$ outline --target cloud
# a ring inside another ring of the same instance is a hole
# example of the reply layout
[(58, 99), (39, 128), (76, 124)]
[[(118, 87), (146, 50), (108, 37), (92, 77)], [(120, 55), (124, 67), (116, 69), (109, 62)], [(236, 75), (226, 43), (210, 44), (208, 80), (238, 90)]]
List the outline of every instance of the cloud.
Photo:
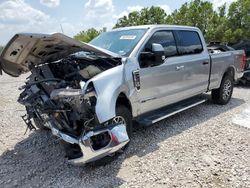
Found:
[(56, 7), (60, 5), (60, 0), (40, 0), (40, 3), (48, 7), (52, 8)]
[[(124, 11), (117, 15), (118, 13), (113, 4), (113, 0), (91, 0), (85, 1), (83, 8), (83, 17), (77, 19), (80, 20), (78, 24), (73, 24), (65, 18), (58, 20), (54, 17), (40, 10), (35, 8), (28, 3), (27, 4), (27, 0), (0, 0), (0, 8), (1, 12), (0, 17), (0, 45), (6, 44), (14, 34), (22, 32), (35, 33), (46, 33), (61, 32), (61, 28), (60, 25), (62, 25), (63, 30), (66, 35), (73, 36), (80, 31), (93, 27), (99, 29), (106, 27), (110, 29), (114, 26), (118, 18), (124, 15), (128, 15), (131, 11), (139, 11), (144, 7), (139, 5), (126, 7)], [(52, 7), (59, 6), (61, 0), (40, 0), (41, 3), (47, 6)], [(166, 5), (160, 5), (163, 9), (168, 11), (169, 7)]]
[(60, 22), (64, 29), (64, 33), (71, 36), (75, 34), (75, 33), (80, 30), (65, 20), (57, 20), (39, 10), (34, 8), (23, 0), (8, 0), (4, 2), (0, 1), (0, 8), (1, 12), (0, 17), (0, 45), (5, 45), (10, 39), (14, 34), (23, 32), (32, 33), (46, 33), (61, 32)]
[(145, 7), (138, 5), (136, 6), (129, 6), (127, 9), (128, 12), (139, 11)]
[(226, 3), (227, 7), (228, 6), (233, 2), (238, 1), (236, 0), (211, 0), (209, 1), (213, 3), (213, 8), (216, 10), (220, 7)]
[[(127, 7), (127, 9), (122, 12), (121, 13), (117, 15), (113, 15), (113, 18), (116, 19), (122, 18), (124, 16), (128, 16), (129, 14), (130, 13), (134, 11), (139, 11), (143, 9), (145, 7), (138, 5), (134, 6), (131, 6)], [(172, 12), (169, 6), (165, 4), (166, 5), (157, 5), (157, 7), (159, 7), (163, 9), (167, 14), (170, 14)]]
[(132, 6), (126, 7), (128, 8), (119, 14), (115, 14), (112, 16), (114, 20), (116, 20), (125, 16), (126, 16), (130, 15), (128, 14), (134, 11), (139, 11), (145, 7), (141, 6), (137, 5), (138, 6)]
[(96, 17), (109, 15), (109, 14), (114, 12), (114, 8), (112, 0), (90, 0), (84, 5), (84, 9), (86, 12), (88, 17), (89, 16), (94, 16)]
[(88, 0), (85, 4), (83, 9), (84, 15), (83, 21), (84, 25), (84, 29), (92, 27), (99, 29), (103, 27), (112, 28), (114, 20), (113, 21), (114, 8), (113, 1), (111, 0)]
[(26, 3), (25, 4), (24, 0), (8, 0), (10, 1), (6, 1), (0, 4), (0, 8), (1, 12), (0, 17), (0, 21), (3, 23), (12, 24), (10, 23), (16, 24), (33, 23), (40, 23), (48, 19), (50, 17), (41, 11), (33, 8)]
[(162, 5), (157, 5), (164, 10), (167, 14), (171, 14), (172, 11), (168, 5), (164, 4)]

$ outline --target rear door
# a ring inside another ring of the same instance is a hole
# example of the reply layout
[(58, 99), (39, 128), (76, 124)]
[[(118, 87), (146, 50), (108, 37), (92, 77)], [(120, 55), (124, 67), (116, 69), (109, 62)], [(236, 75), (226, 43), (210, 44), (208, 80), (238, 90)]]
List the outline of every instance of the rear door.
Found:
[(182, 64), (183, 74), (183, 87), (182, 98), (187, 98), (191, 96), (205, 92), (207, 90), (209, 77), (210, 67), (210, 58), (208, 53), (206, 47), (204, 48), (205, 41), (202, 42), (199, 31), (183, 30), (179, 30), (175, 32), (177, 43), (177, 47), (179, 56), (176, 60)]

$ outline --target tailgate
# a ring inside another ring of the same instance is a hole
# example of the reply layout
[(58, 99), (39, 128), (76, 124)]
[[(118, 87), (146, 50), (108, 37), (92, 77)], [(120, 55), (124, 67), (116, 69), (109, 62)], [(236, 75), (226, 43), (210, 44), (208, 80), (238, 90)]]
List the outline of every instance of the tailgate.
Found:
[(232, 52), (234, 56), (234, 65), (236, 69), (237, 72), (240, 73), (244, 71), (245, 70), (246, 60), (245, 54), (244, 50), (234, 50), (236, 51), (232, 51)]

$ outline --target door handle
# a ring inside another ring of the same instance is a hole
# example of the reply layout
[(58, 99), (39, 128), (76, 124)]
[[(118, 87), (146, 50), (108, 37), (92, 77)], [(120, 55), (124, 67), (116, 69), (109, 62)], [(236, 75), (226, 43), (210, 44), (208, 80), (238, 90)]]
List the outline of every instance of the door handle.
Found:
[(178, 71), (185, 68), (183, 67), (185, 66), (176, 66), (176, 71)]
[(208, 61), (205, 61), (201, 64), (206, 65), (210, 64), (209, 63)]

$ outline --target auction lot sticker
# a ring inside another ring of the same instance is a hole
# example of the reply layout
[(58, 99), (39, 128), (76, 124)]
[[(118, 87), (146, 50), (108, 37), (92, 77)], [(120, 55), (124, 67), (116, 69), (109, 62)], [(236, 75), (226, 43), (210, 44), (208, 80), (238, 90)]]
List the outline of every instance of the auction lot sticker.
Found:
[(136, 36), (134, 35), (124, 35), (119, 38), (122, 40), (132, 40), (136, 39)]

